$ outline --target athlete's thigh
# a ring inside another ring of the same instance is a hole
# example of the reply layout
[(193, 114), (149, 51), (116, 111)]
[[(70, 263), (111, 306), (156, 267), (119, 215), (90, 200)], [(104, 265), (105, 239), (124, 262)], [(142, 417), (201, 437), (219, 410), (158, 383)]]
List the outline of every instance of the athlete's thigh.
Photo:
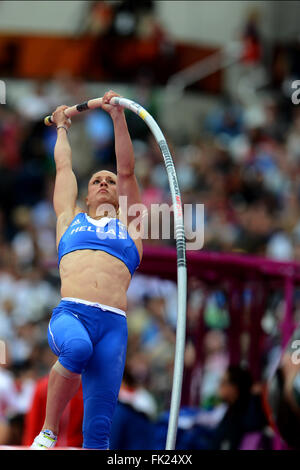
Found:
[(94, 345), (93, 353), (82, 375), (82, 380), (84, 396), (88, 396), (102, 390), (107, 390), (113, 393), (117, 398), (123, 375), (126, 357), (127, 343), (128, 334), (126, 318), (119, 315), (106, 313), (112, 317), (105, 317), (105, 325), (99, 339), (98, 343)]
[(48, 338), (49, 344), (53, 352), (57, 355), (59, 355), (63, 349), (65, 345), (71, 341), (79, 339), (84, 340), (87, 342), (91, 343), (91, 341), (87, 331), (75, 314), (70, 313), (72, 312), (62, 310), (57, 314), (53, 315), (50, 320), (48, 327)]

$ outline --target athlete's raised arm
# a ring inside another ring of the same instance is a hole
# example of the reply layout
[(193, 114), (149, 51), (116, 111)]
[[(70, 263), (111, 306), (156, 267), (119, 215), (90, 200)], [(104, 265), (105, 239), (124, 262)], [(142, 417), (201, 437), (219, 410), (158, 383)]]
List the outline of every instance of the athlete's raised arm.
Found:
[[(127, 197), (127, 206), (128, 208), (134, 204), (139, 204), (141, 200), (140, 192), (134, 171), (135, 167), (135, 161), (133, 147), (130, 135), (129, 133), (123, 108), (119, 106), (114, 106), (109, 104), (111, 98), (115, 96), (121, 96), (112, 91), (108, 91), (104, 96), (102, 102), (102, 108), (109, 113), (112, 119), (114, 127), (116, 160), (117, 164), (117, 173), (118, 195)], [(129, 216), (127, 220), (131, 220)]]
[(53, 114), (53, 120), (57, 128), (57, 139), (54, 151), (54, 156), (56, 168), (56, 175), (53, 201), (54, 207), (57, 217), (64, 215), (66, 219), (66, 222), (71, 221), (75, 214), (76, 202), (78, 191), (77, 183), (75, 175), (72, 169), (72, 153), (68, 138), (67, 132), (70, 126), (70, 120), (65, 116), (63, 111), (68, 107), (66, 106), (59, 106)]

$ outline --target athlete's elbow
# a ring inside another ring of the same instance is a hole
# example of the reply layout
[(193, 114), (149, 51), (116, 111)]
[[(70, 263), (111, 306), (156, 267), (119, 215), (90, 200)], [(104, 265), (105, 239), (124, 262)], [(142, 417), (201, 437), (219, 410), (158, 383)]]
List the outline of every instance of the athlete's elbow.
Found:
[(71, 159), (65, 157), (61, 158), (60, 156), (55, 156), (54, 161), (55, 159), (56, 173), (72, 169), (72, 166)]
[(72, 157), (72, 153), (70, 147), (59, 147), (54, 149), (54, 159), (56, 163), (61, 162), (71, 161)]

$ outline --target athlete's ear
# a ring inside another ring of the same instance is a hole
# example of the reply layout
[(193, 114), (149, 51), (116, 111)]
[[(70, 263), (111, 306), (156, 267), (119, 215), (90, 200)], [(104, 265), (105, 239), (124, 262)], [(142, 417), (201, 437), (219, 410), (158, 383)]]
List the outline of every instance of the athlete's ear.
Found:
[(86, 196), (85, 199), (85, 203), (88, 208), (89, 205), (88, 196)]

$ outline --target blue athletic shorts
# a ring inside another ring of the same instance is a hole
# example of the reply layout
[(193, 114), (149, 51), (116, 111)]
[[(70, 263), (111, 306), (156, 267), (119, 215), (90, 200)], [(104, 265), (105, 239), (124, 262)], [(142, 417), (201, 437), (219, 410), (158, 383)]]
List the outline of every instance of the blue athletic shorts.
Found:
[(53, 353), (57, 355), (60, 363), (67, 369), (73, 372), (81, 374), (84, 405), (83, 434), (83, 447), (91, 449), (108, 449), (110, 432), (112, 419), (116, 404), (124, 370), (128, 336), (126, 314), (120, 310), (98, 304), (83, 301), (79, 299), (63, 300), (54, 310), (48, 326), (48, 341)]

